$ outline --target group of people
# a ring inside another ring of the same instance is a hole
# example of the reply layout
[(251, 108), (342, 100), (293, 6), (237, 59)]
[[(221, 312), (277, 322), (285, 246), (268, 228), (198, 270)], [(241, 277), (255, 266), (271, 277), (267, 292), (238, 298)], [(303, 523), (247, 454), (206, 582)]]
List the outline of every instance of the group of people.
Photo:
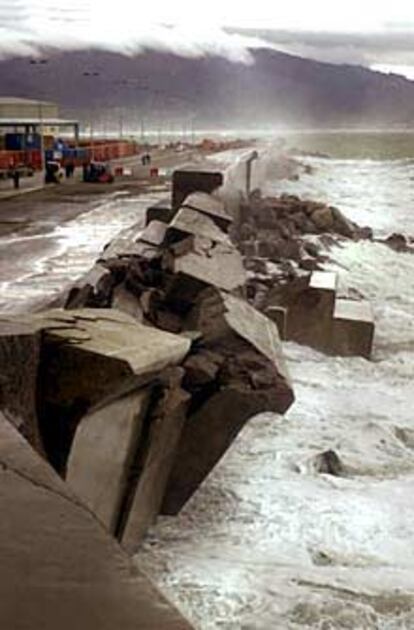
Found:
[[(46, 164), (45, 183), (56, 182), (58, 181), (57, 173), (58, 169), (55, 167), (56, 163), (50, 162)], [(9, 178), (13, 180), (14, 188), (18, 189), (20, 186), (21, 171), (18, 167), (10, 166), (8, 173)], [(68, 162), (64, 167), (66, 179), (74, 176), (75, 166), (73, 162)], [(151, 164), (151, 157), (149, 153), (146, 153), (141, 156), (141, 162), (143, 166)], [(84, 181), (87, 180), (86, 172), (88, 168), (84, 163), (83, 167)]]

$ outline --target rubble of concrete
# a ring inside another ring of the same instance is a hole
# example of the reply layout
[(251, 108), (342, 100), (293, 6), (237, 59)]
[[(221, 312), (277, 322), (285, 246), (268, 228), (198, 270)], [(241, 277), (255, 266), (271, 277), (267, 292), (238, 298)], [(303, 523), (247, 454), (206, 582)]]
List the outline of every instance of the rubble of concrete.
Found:
[(0, 412), (0, 507), (2, 515), (0, 522), (0, 626), (6, 630), (71, 630), (75, 628), (79, 630), (137, 630), (190, 630), (191, 626), (136, 567), (117, 543), (98, 522), (96, 518), (71, 489), (31, 447), (10, 422)]
[(202, 292), (187, 318), (187, 325), (190, 330), (197, 330), (202, 335), (193, 352), (184, 362), (185, 375), (184, 386), (192, 393), (191, 405), (188, 418), (185, 424), (163, 502), (163, 513), (176, 514), (190, 497), (231, 444), (235, 436), (249, 418), (267, 408), (283, 415), (293, 402), (293, 395), (284, 363), (276, 325), (242, 299), (211, 287)]
[[(228, 235), (232, 220), (219, 199), (202, 192), (190, 194), (168, 223), (154, 219), (139, 233), (130, 232), (127, 239), (130, 243), (110, 244), (99, 263), (109, 270), (114, 280), (112, 296), (104, 306), (122, 308), (121, 293), (129, 315), (133, 304), (140, 322), (172, 333), (192, 342), (191, 349), (182, 365), (184, 369), (182, 388), (190, 396), (181, 435), (176, 437), (177, 451), (168, 455), (172, 469), (166, 477), (167, 490), (157, 494), (162, 500), (162, 512), (178, 512), (224, 453), (249, 418), (255, 414), (266, 409), (284, 413), (293, 402), (293, 393), (283, 359), (277, 326), (247, 303), (245, 296), (246, 275), (242, 257)], [(136, 483), (135, 501), (131, 499), (132, 513), (130, 522), (121, 526), (126, 544), (138, 537), (148, 524), (143, 517), (144, 498), (149, 492), (139, 479)], [(154, 248), (149, 257), (140, 249), (144, 244)], [(87, 298), (83, 307), (90, 306)]]
[[(4, 370), (1, 401), (4, 411), (32, 444), (69, 483), (108, 531), (122, 539), (120, 526), (127, 527), (132, 489), (145, 487), (147, 503), (140, 506), (142, 510), (139, 533), (141, 537), (158, 514), (166, 484), (171, 458), (185, 418), (185, 404), (189, 395), (180, 387), (184, 370), (176, 368), (190, 351), (191, 341), (186, 335), (179, 336), (144, 325), (129, 315), (114, 309), (83, 308), (67, 310), (55, 309), (9, 321), (2, 319), (1, 358), (9, 361)], [(138, 459), (143, 458), (154, 472), (155, 452), (159, 455), (160, 473), (144, 483), (142, 475), (148, 476), (147, 464), (138, 467)], [(168, 442), (165, 448), (158, 448), (163, 439)], [(178, 371), (172, 379), (170, 373), (175, 367)], [(10, 360), (14, 353), (15, 361)]]
[[(189, 193), (174, 211), (168, 222), (151, 208), (152, 220), (142, 229), (134, 225), (106, 246), (95, 266), (68, 291), (63, 307), (19, 318), (18, 326), (31, 326), (31, 341), (37, 336), (37, 362), (27, 363), (34, 389), (22, 411), (22, 421), (38, 430), (38, 440), (31, 440), (104, 527), (129, 551), (133, 552), (159, 513), (177, 514), (232, 443), (249, 418), (264, 410), (284, 414), (295, 398), (284, 361), (277, 325), (249, 304), (246, 298), (246, 273), (242, 256), (229, 236), (232, 221), (219, 197), (207, 193), (223, 180), (214, 173), (180, 174), (176, 179), (179, 186), (178, 200), (183, 190)], [(18, 397), (9, 394), (8, 398), (17, 410)]]

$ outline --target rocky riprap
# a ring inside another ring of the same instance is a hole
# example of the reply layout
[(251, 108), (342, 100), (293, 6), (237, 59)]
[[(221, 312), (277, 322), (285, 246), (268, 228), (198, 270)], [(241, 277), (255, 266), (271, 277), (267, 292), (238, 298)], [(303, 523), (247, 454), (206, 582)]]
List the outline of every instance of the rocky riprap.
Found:
[(323, 263), (329, 260), (327, 252), (331, 246), (343, 240), (349, 239), (356, 240), (373, 238), (372, 230), (368, 227), (361, 227), (349, 220), (335, 207), (319, 202), (303, 199), (295, 195), (284, 194), (279, 197), (262, 197), (259, 191), (255, 191), (242, 206), (237, 224), (232, 228), (232, 236), (244, 257), (244, 262), (248, 275), (248, 298), (257, 308), (261, 309), (267, 306), (266, 297), (268, 290), (276, 285), (284, 285), (299, 277), (309, 277), (311, 271), (322, 270)]

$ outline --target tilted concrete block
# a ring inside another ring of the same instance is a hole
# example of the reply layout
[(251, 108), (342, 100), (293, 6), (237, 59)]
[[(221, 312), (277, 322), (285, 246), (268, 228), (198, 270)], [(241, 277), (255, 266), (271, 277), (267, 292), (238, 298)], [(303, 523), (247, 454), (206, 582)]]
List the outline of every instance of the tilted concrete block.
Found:
[(166, 232), (172, 236), (177, 232), (209, 239), (214, 242), (224, 243), (230, 245), (231, 242), (228, 236), (208, 215), (190, 207), (184, 206), (177, 211), (177, 213), (170, 223)]
[(152, 525), (159, 513), (168, 480), (185, 419), (186, 409), (190, 398), (189, 394), (180, 387), (183, 369), (170, 370), (170, 376), (165, 378), (163, 388), (160, 392), (155, 407), (151, 409), (145, 421), (144, 431), (136, 453), (123, 512), (123, 519), (118, 529), (117, 534), (124, 548), (131, 552), (138, 547), (149, 526)]
[[(204, 372), (205, 381), (200, 380), (200, 364), (194, 372), (193, 357), (188, 357), (192, 368), (186, 374), (185, 386), (194, 396), (179, 442), (162, 507), (164, 513), (172, 514), (179, 511), (223, 455), (249, 418), (260, 412), (269, 411), (284, 413), (294, 401), (293, 391), (283, 357), (277, 328), (274, 323), (243, 300), (226, 293), (209, 288), (202, 294), (187, 321), (188, 329), (202, 332), (202, 352), (209, 351), (205, 359), (210, 364)], [(210, 369), (212, 360), (220, 369)]]
[(197, 192), (211, 193), (223, 184), (223, 175), (220, 171), (199, 170), (191, 168), (175, 170), (173, 174), (172, 191), (172, 205), (175, 210), (179, 208), (190, 193)]
[(343, 356), (361, 356), (368, 359), (371, 355), (375, 328), (371, 305), (368, 301), (359, 301), (347, 299), (337, 299), (336, 301), (333, 321), (331, 345), (331, 353)]
[(332, 322), (336, 296), (337, 278), (335, 273), (317, 271), (312, 273), (309, 279), (304, 277), (279, 289), (274, 303), (270, 298), (269, 306), (281, 306), (288, 309), (286, 332), (286, 338), (323, 351), (330, 348)]
[(161, 200), (146, 209), (146, 224), (149, 224), (151, 221), (156, 220), (166, 223), (170, 222), (174, 215), (174, 211), (172, 205), (171, 199), (169, 197)]
[(199, 212), (207, 216), (224, 232), (228, 232), (230, 227), (233, 222), (233, 218), (226, 211), (224, 202), (212, 195), (201, 192), (196, 192), (188, 195), (185, 199), (182, 206)]
[(65, 309), (72, 309), (81, 308), (85, 306), (106, 306), (109, 300), (114, 283), (114, 280), (109, 270), (99, 263), (95, 263), (91, 270), (77, 281), (70, 289), (67, 296), (65, 304)]
[(151, 389), (147, 388), (134, 391), (90, 412), (80, 420), (71, 448), (67, 466), (66, 480), (77, 494), (98, 518), (108, 531), (115, 534), (121, 515), (121, 511), (131, 467), (141, 436), (143, 424), (149, 403)]
[(243, 287), (246, 282), (246, 274), (241, 256), (237, 249), (231, 244), (217, 243), (209, 239), (194, 236), (193, 245), (193, 250), (180, 256), (171, 256), (167, 263), (170, 271), (177, 275), (178, 280), (184, 284), (186, 282), (181, 278), (186, 276), (206, 285), (211, 285), (229, 291), (234, 291)]
[(0, 627), (5, 630), (103, 630), (188, 630), (192, 627), (149, 581), (131, 561), (117, 543), (104, 529), (67, 484), (62, 481), (45, 461), (37, 455), (6, 419), (0, 413), (0, 509), (3, 516), (0, 520)]
[(51, 462), (60, 472), (64, 472), (69, 450), (78, 422), (93, 406), (113, 400), (156, 379), (161, 371), (182, 361), (191, 346), (190, 340), (139, 323), (132, 317), (114, 309), (85, 309), (66, 311), (57, 309), (31, 316), (31, 321), (42, 331), (43, 337), (40, 366), (39, 418), (43, 442)]
[(157, 247), (161, 246), (164, 242), (166, 234), (167, 226), (165, 223), (159, 220), (152, 220), (146, 227), (139, 236), (138, 240), (152, 245)]

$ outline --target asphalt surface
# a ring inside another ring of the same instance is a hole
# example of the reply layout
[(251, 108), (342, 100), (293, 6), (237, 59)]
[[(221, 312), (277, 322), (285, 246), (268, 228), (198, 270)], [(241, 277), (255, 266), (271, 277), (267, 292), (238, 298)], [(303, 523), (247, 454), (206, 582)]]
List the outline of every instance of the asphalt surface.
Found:
[(0, 199), (0, 312), (19, 313), (43, 308), (90, 267), (105, 244), (124, 228), (143, 221), (146, 207), (169, 193), (170, 184), (167, 172), (192, 161), (194, 155), (190, 152), (176, 153), (164, 152), (153, 156), (153, 164), (166, 172), (162, 177), (149, 179), (149, 167), (141, 167), (139, 158), (127, 159), (124, 163), (133, 171), (133, 176), (118, 179), (112, 184), (84, 184), (77, 178), (72, 181), (44, 188), (35, 192), (17, 194), (14, 198)]

